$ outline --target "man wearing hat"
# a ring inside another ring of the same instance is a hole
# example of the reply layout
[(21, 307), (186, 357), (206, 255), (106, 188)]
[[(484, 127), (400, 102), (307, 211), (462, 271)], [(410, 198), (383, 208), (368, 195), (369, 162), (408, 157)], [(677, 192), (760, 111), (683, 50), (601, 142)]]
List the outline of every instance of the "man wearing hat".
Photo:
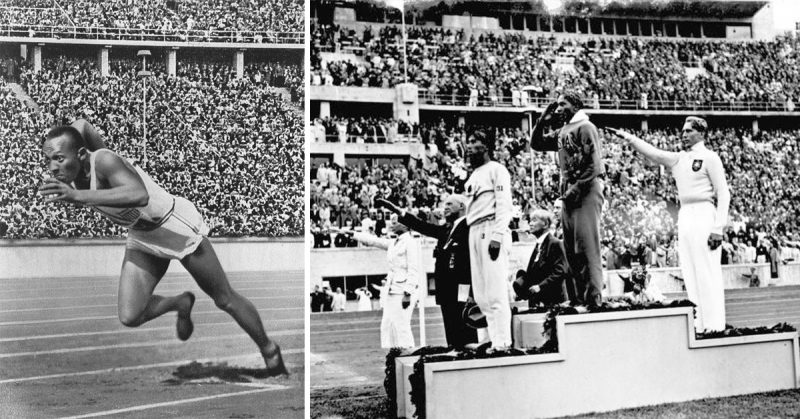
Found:
[[(549, 105), (539, 119), (531, 134), (531, 147), (538, 151), (557, 151), (560, 171), (560, 190), (563, 207), (561, 214), (563, 233), (563, 244), (568, 264), (575, 282), (577, 304), (584, 304), (591, 308), (599, 306), (602, 301), (603, 278), (600, 239), (600, 225), (605, 186), (603, 180), (604, 170), (601, 139), (595, 125), (589, 121), (588, 115), (582, 110), (584, 104), (576, 93), (564, 93), (558, 97), (558, 101)], [(565, 123), (561, 128), (549, 133), (544, 133), (544, 128), (555, 114)]]
[(470, 134), (467, 146), (467, 156), (473, 171), (465, 185), (465, 194), (468, 198), (466, 221), (469, 226), (469, 246), (471, 275), (474, 298), (481, 311), (486, 317), (488, 338), (492, 342), (489, 351), (503, 350), (511, 347), (511, 315), (507, 278), (509, 271), (509, 255), (511, 244), (511, 234), (509, 226), (512, 216), (512, 201), (510, 175), (506, 167), (491, 159), (495, 144), (493, 136), (480, 130)]
[(562, 243), (551, 232), (554, 217), (548, 211), (537, 209), (532, 212), (530, 226), (532, 233), (537, 239), (526, 270), (518, 270), (513, 286), (515, 292), (520, 298), (528, 299), (530, 307), (541, 304), (546, 305), (561, 304), (564, 300), (563, 284), (567, 274), (567, 268)]
[(609, 130), (647, 158), (670, 169), (675, 180), (681, 205), (678, 222), (678, 245), (679, 259), (688, 298), (697, 305), (695, 327), (697, 331), (720, 331), (725, 329), (724, 285), (722, 280), (721, 255), (722, 232), (727, 222), (730, 199), (730, 194), (721, 160), (715, 152), (706, 148), (704, 142), (708, 124), (702, 118), (691, 116), (686, 118), (682, 131), (681, 144), (684, 151), (672, 152), (658, 149), (628, 132), (611, 128)]
[(441, 308), (447, 343), (456, 348), (463, 348), (466, 344), (478, 342), (475, 329), (467, 327), (462, 316), (471, 283), (470, 260), (468, 237), (469, 228), (466, 222), (466, 198), (462, 195), (454, 194), (444, 199), (443, 210), (445, 224), (439, 225), (428, 223), (401, 209), (389, 201), (381, 198), (375, 200), (376, 208), (384, 207), (400, 216), (398, 221), (413, 230), (438, 240), (434, 251), (435, 263), (434, 273), (436, 302)]

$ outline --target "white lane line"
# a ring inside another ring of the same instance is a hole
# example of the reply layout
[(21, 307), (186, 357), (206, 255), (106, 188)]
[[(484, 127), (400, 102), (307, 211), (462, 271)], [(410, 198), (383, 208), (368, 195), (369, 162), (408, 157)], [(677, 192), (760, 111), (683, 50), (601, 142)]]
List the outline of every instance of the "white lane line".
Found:
[[(112, 307), (116, 308), (118, 304), (104, 304), (102, 305), (84, 305), (76, 306), (54, 307), (29, 308), (23, 309), (18, 309), (0, 310), (0, 314), (5, 313), (30, 312), (74, 309), (89, 308), (97, 308)], [(250, 300), (259, 300), (282, 299), (298, 297), (302, 297), (302, 295), (287, 295), (285, 296), (250, 297), (246, 297)]]
[[(228, 278), (232, 281), (267, 276), (263, 279), (272, 280), (283, 280), (282, 278), (289, 276), (296, 276), (303, 277), (305, 271), (301, 270), (290, 270), (282, 271), (235, 271), (227, 272)], [(117, 280), (118, 276), (111, 275), (105, 276), (90, 275), (86, 276), (77, 276), (59, 277), (55, 276), (49, 277), (13, 277), (15, 278), (4, 277), (0, 278), (0, 282), (10, 282), (19, 283), (28, 281), (32, 282), (41, 281), (51, 282), (55, 280), (59, 282), (69, 281), (90, 280), (96, 281), (111, 280)], [(163, 277), (163, 281), (173, 281), (191, 277), (188, 272), (169, 272)]]
[[(103, 294), (87, 295), (83, 294), (83, 295), (70, 296), (52, 297), (17, 298), (5, 299), (0, 299), (0, 303), (5, 302), (35, 301), (63, 300), (76, 299), (80, 300), (88, 298), (98, 298), (117, 297), (117, 294)], [(276, 289), (283, 290), (286, 288), (234, 288), (237, 292), (246, 291), (250, 291), (271, 290)], [(295, 294), (299, 297), (303, 297), (305, 293)], [(156, 292), (166, 291), (157, 287)], [(182, 288), (180, 289), (171, 291), (181, 291), (187, 288)], [(48, 291), (47, 289), (42, 291)]]
[[(13, 326), (28, 325), (41, 324), (58, 323), (78, 321), (97, 320), (103, 320), (118, 319), (118, 316), (98, 316), (80, 317), (57, 319), (36, 320), (0, 322), (0, 327), (5, 326)], [(286, 311), (303, 309), (303, 307), (289, 307), (285, 308), (276, 308), (258, 309), (259, 312), (274, 311)], [(209, 314), (224, 313), (224, 311), (218, 310), (212, 311), (193, 311), (192, 314), (197, 315)]]
[[(133, 328), (122, 329), (118, 330), (91, 332), (69, 333), (60, 334), (42, 335), (27, 336), (10, 338), (0, 338), (0, 343), (15, 342), (48, 339), (105, 335), (122, 334), (130, 334), (150, 332), (154, 331), (175, 330), (174, 326), (168, 327)], [(196, 323), (197, 326), (211, 326), (226, 325), (234, 323), (232, 318), (229, 322)], [(292, 318), (288, 319), (271, 320), (265, 323), (268, 324), (293, 321), (303, 321), (303, 318)]]
[[(103, 283), (84, 286), (51, 287), (47, 286), (32, 288), (26, 288), (22, 289), (18, 288), (6, 288), (6, 292), (36, 292), (58, 290), (67, 290), (94, 289), (104, 287), (112, 287), (116, 288), (118, 284), (117, 279), (113, 282), (109, 283)], [(265, 284), (265, 281), (257, 280), (251, 281), (242, 281), (235, 283), (230, 283), (235, 287), (246, 283), (248, 284), (274, 285), (272, 282)], [(166, 287), (177, 287), (184, 286), (187, 284), (179, 283), (159, 283), (158, 288), (160, 289)], [(298, 278), (294, 280), (281, 281), (283, 282), (296, 283), (303, 280), (303, 278)], [(286, 286), (282, 285), (275, 288), (283, 288)], [(295, 288), (304, 288), (302, 285)], [(190, 280), (189, 283), (194, 282)]]
[[(194, 362), (202, 363), (232, 361), (251, 358), (260, 359), (261, 355), (258, 353), (251, 354), (223, 357), (212, 359), (202, 359), (182, 360), (151, 364), (138, 365), (123, 367), (116, 367), (97, 370), (75, 372), (16, 378), (0, 380), (0, 384), (10, 384), (31, 381), (36, 381), (59, 378), (93, 375), (98, 375), (126, 371), (130, 371), (150, 369), (179, 366)], [(296, 349), (282, 350), (282, 354), (287, 355), (301, 354), (305, 352), (301, 347)]]
[[(119, 277), (114, 277), (107, 280), (86, 280), (72, 281), (60, 279), (48, 279), (48, 282), (34, 283), (16, 282), (4, 284), (0, 282), (4, 289), (16, 291), (42, 290), (55, 288), (62, 289), (114, 286), (118, 284)], [(302, 282), (304, 278), (302, 276), (277, 279), (260, 279), (228, 280), (234, 286), (242, 286), (248, 284), (257, 283), (272, 286), (283, 286)], [(179, 286), (195, 282), (191, 275), (173, 280), (163, 280), (159, 282), (159, 286)]]
[(205, 401), (238, 396), (261, 393), (272, 391), (289, 389), (290, 387), (279, 385), (274, 385), (268, 388), (261, 388), (253, 390), (247, 390), (239, 392), (218, 394), (217, 395), (178, 400), (166, 402), (135, 406), (121, 409), (110, 410), (82, 415), (66, 417), (62, 419), (75, 419), (114, 415), (116, 414), (134, 412), (157, 408)]
[(43, 311), (62, 310), (84, 308), (96, 308), (117, 307), (117, 304), (103, 304), (101, 305), (86, 305), (78, 306), (56, 307), (46, 307), (23, 309), (18, 309), (0, 310), (0, 313), (10, 313), (33, 312)]
[[(13, 358), (21, 357), (71, 353), (113, 349), (133, 348), (157, 346), (178, 345), (185, 343), (171, 338), (170, 340), (163, 340), (106, 345), (90, 346), (56, 349), (41, 351), (17, 352), (11, 353), (0, 353), (0, 359)], [(248, 335), (240, 333), (236, 334), (194, 338), (192, 342), (198, 342), (219, 341), (234, 338), (243, 338)], [(304, 329), (291, 329), (287, 330), (270, 332), (269, 335), (276, 336), (301, 335), (304, 334)]]

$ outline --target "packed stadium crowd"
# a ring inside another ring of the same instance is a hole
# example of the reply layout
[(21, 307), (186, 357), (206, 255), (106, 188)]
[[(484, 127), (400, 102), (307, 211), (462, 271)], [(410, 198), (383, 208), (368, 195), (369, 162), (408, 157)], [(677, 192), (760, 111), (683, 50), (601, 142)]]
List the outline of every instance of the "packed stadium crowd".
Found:
[(40, 139), (50, 126), (83, 117), (98, 127), (110, 148), (139, 165), (169, 192), (194, 202), (212, 229), (211, 236), (281, 236), (302, 234), (304, 222), (303, 209), (304, 137), (300, 111), (273, 87), (275, 83), (283, 84), (300, 73), (299, 65), (273, 62), (254, 62), (247, 65), (243, 79), (237, 79), (230, 65), (211, 62), (179, 61), (175, 78), (167, 76), (161, 63), (152, 64), (153, 76), (147, 81), (147, 140), (145, 145), (142, 124), (142, 80), (136, 76), (142, 64), (134, 60), (110, 60), (110, 76), (101, 78), (93, 59), (58, 56), (44, 59), (39, 74), (26, 67), (21, 76), (21, 86), (39, 106), (38, 111), (20, 104), (7, 87), (3, 89), (2, 150), (1, 171), (10, 188), (3, 188), (0, 204), (0, 219), (7, 220), (0, 236), (7, 238), (108, 237), (122, 235), (122, 230), (87, 209), (44, 202), (36, 193), (45, 169), (41, 162)]
[(400, 141), (414, 141), (418, 140), (419, 128), (418, 124), (410, 124), (405, 121), (391, 118), (371, 117), (350, 118), (336, 117), (316, 118), (311, 124), (311, 138), (316, 142), (365, 143), (392, 143)]
[[(778, 38), (772, 41), (732, 42), (637, 38), (560, 38), (521, 34), (517, 32), (482, 32), (470, 34), (455, 29), (410, 26), (407, 30), (408, 81), (418, 84), (422, 95), (437, 103), (469, 105), (496, 104), (523, 104), (526, 98), (548, 98), (565, 87), (584, 92), (586, 103), (598, 107), (634, 107), (650, 109), (677, 108), (688, 109), (711, 106), (736, 109), (757, 106), (793, 111), (800, 97), (800, 40), (796, 38)], [(389, 87), (404, 81), (401, 30), (396, 25), (355, 27), (312, 24), (312, 83), (349, 86)]]
[[(65, 2), (58, 2), (35, 0), (11, 0), (0, 5), (0, 18), (16, 31), (28, 28), (35, 33), (46, 34), (51, 26), (72, 30), (84, 34), (100, 35), (104, 38), (128, 38), (142, 33), (168, 35), (194, 39), (197, 35), (194, 31), (206, 31), (205, 37), (210, 38), (220, 37), (239, 42), (275, 42), (272, 32), (302, 32), (304, 27), (304, 2), (295, 0), (231, 2), (190, 0), (144, 1), (115, 0), (111, 1), (85, 0)], [(297, 36), (297, 42), (302, 41), (302, 36)]]
[[(465, 162), (466, 128), (437, 123), (420, 126), (420, 140), (426, 149), (423, 155), (412, 157), (407, 164), (366, 164), (351, 167), (325, 163), (312, 168), (311, 193), (311, 217), (316, 247), (351, 246), (356, 244), (328, 232), (333, 228), (360, 228), (381, 235), (387, 216), (373, 206), (375, 198), (384, 198), (420, 213), (431, 222), (438, 222), (440, 215), (436, 210), (450, 193), (461, 192), (469, 170)], [(772, 130), (753, 134), (744, 130), (718, 129), (710, 132), (706, 143), (722, 157), (732, 194), (730, 225), (726, 231), (723, 256), (728, 263), (755, 261), (759, 247), (797, 248), (800, 231), (796, 202), (800, 201), (800, 193), (786, 185), (800, 184), (800, 164), (797, 147), (800, 131)], [(607, 184), (605, 208), (603, 215), (603, 240), (607, 254), (615, 253), (616, 257), (607, 258), (608, 267), (624, 267), (635, 261), (656, 266), (677, 266), (676, 229), (675, 217), (678, 199), (674, 179), (661, 168), (648, 164), (609, 134), (603, 133)], [(527, 135), (516, 129), (497, 128), (495, 159), (506, 166), (511, 174), (514, 208), (512, 228), (523, 234), (527, 228), (526, 216), (533, 207), (554, 210), (558, 197), (558, 168), (552, 155), (527, 152)], [(660, 148), (675, 150), (679, 147), (679, 131), (652, 130), (636, 133)], [(784, 251), (784, 258), (798, 259), (798, 251)]]

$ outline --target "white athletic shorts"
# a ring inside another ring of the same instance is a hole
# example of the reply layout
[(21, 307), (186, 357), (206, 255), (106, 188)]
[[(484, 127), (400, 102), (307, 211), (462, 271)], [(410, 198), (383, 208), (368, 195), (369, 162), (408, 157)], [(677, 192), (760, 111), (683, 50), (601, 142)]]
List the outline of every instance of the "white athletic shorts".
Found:
[(204, 236), (208, 235), (209, 229), (201, 215), (193, 204), (185, 198), (175, 197), (175, 205), (173, 211), (161, 225), (152, 230), (145, 230), (129, 229), (125, 248), (138, 250), (165, 259), (181, 259), (193, 253), (200, 244)]

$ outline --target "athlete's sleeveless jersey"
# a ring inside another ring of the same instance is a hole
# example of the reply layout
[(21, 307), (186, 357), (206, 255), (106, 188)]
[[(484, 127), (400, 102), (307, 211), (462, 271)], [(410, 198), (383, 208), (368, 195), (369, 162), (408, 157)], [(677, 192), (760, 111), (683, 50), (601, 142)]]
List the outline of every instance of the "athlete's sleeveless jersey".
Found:
[[(143, 182), (149, 197), (147, 205), (139, 207), (122, 208), (102, 206), (91, 206), (94, 210), (102, 214), (114, 223), (130, 229), (143, 230), (151, 230), (160, 226), (173, 213), (176, 198), (153, 181), (151, 177), (138, 167), (133, 166)], [(101, 149), (90, 153), (90, 190), (97, 190), (97, 179), (95, 169), (95, 160), (97, 153), (102, 152), (114, 153), (106, 149)]]

